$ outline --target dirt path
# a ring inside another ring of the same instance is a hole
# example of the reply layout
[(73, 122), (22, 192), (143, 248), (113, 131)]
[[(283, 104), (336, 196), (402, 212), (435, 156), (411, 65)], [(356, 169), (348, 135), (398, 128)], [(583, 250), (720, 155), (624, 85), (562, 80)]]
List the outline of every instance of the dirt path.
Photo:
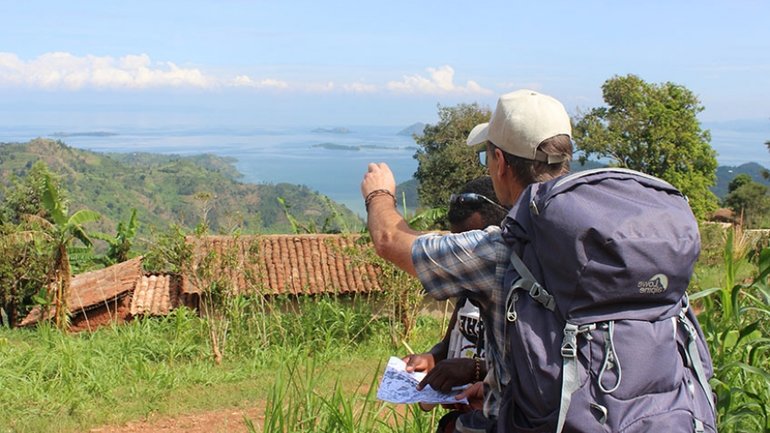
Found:
[(107, 426), (91, 429), (88, 433), (244, 433), (248, 431), (243, 417), (249, 418), (257, 426), (261, 426), (264, 419), (264, 408), (257, 407), (243, 409), (239, 408), (232, 408), (213, 411), (162, 418), (152, 419), (145, 421), (135, 421), (119, 426)]

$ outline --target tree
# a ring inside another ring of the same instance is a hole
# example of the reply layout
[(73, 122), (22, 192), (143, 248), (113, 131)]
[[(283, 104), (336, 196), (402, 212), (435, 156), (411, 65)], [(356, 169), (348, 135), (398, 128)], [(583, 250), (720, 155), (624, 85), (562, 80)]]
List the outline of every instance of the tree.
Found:
[(583, 154), (578, 158), (584, 162), (591, 156), (610, 159), (612, 165), (637, 170), (663, 179), (680, 189), (688, 198), (695, 215), (701, 219), (716, 208), (718, 198), (708, 189), (716, 183), (716, 153), (710, 145), (710, 132), (702, 130), (696, 115), (704, 109), (696, 96), (685, 87), (669, 82), (661, 84), (649, 84), (634, 75), (612, 77), (602, 85), (604, 102), (609, 106), (594, 108), (585, 114), (577, 117), (574, 130), (574, 136), (577, 150)]
[[(36, 302), (35, 299), (42, 299), (38, 295), (45, 292), (51, 273), (51, 250), (50, 239), (43, 235), (40, 224), (28, 221), (30, 214), (41, 220), (47, 217), (47, 212), (43, 206), (42, 199), (46, 185), (46, 178), (52, 178), (52, 184), (59, 190), (59, 185), (44, 162), (38, 161), (29, 165), (29, 169), (23, 177), (11, 177), (11, 186), (4, 191), (2, 205), (0, 209), (0, 276), (0, 305), (6, 323), (10, 326), (15, 326), (19, 318), (24, 316)], [(57, 191), (60, 196), (64, 195), (62, 191)]]
[(34, 235), (35, 229), (22, 224), (18, 226), (6, 223), (0, 226), (0, 310), (4, 323), (10, 327), (16, 326), (20, 318), (25, 316), (35, 303), (34, 299), (47, 284), (50, 273), (50, 249), (45, 239)]
[(737, 215), (741, 215), (744, 223), (747, 227), (754, 228), (761, 226), (764, 219), (770, 210), (770, 198), (767, 186), (753, 180), (750, 175), (744, 173), (736, 176), (730, 183), (728, 189), (728, 194), (724, 200), (724, 206), (731, 208)]
[(728, 186), (728, 194), (733, 192), (744, 185), (749, 184), (753, 182), (752, 178), (749, 174), (745, 173), (740, 173), (733, 178), (730, 182)]
[(55, 323), (58, 328), (63, 329), (67, 326), (68, 312), (66, 302), (72, 277), (68, 249), (71, 243), (76, 239), (89, 248), (93, 244), (85, 231), (83, 224), (98, 220), (101, 215), (93, 211), (82, 209), (69, 216), (66, 201), (61, 198), (58, 188), (51, 176), (47, 175), (44, 180), (45, 188), (42, 199), (42, 203), (47, 212), (48, 220), (37, 215), (31, 215), (32, 219), (38, 221), (43, 225), (46, 235), (53, 244), (53, 261), (50, 280), (54, 283), (54, 290), (49, 296), (49, 304), (55, 308)]
[(418, 167), (414, 177), (419, 181), (418, 191), (421, 205), (425, 207), (444, 207), (448, 202), (451, 192), (459, 190), (465, 183), (479, 176), (486, 174), (486, 170), (478, 161), (475, 150), (466, 145), (466, 138), (475, 125), (489, 121), (492, 112), (487, 108), (483, 108), (476, 104), (460, 104), (453, 107), (438, 107), (439, 122), (434, 125), (427, 125), (421, 136), (414, 136), (419, 147), (414, 156), (418, 161)]
[(55, 181), (53, 183), (57, 189), (57, 193), (62, 200), (67, 200), (65, 192), (61, 188), (60, 183), (56, 177), (51, 173), (47, 165), (42, 161), (37, 161), (30, 168), (24, 177), (11, 179), (12, 187), (7, 190), (3, 202), (2, 209), (0, 209), (0, 215), (2, 215), (2, 221), (17, 224), (21, 222), (27, 215), (38, 215), (45, 218), (46, 211), (42, 201), (43, 194), (46, 188), (45, 179), (48, 177)]

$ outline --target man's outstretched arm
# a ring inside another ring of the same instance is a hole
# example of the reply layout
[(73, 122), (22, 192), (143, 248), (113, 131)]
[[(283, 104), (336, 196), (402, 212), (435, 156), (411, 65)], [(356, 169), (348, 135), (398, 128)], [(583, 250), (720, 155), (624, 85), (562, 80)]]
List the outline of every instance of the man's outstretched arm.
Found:
[(367, 206), (368, 220), (368, 228), (377, 254), (415, 277), (416, 273), (411, 254), (412, 246), (415, 240), (421, 233), (410, 228), (395, 206), (395, 194), (396, 184), (394, 175), (386, 163), (370, 163), (361, 185), (361, 192)]

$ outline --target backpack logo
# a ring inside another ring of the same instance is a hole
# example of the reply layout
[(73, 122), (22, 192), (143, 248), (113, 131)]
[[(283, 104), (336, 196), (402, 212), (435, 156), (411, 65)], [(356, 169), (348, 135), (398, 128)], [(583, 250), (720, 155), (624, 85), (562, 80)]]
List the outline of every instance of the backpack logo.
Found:
[(667, 276), (663, 274), (657, 274), (646, 281), (639, 281), (638, 283), (639, 293), (648, 294), (656, 294), (664, 292), (668, 287), (669, 282)]

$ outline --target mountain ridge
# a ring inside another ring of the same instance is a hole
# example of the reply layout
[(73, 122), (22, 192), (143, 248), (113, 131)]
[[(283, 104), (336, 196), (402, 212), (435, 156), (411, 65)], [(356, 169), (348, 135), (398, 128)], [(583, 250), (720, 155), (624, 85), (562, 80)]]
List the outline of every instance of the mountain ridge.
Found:
[(283, 198), (292, 216), (301, 224), (321, 230), (324, 226), (331, 231), (355, 230), (364, 223), (348, 208), (305, 186), (284, 183), (272, 184), (251, 184), (241, 182), (242, 175), (235, 167), (236, 158), (205, 154), (190, 156), (168, 155), (149, 153), (103, 153), (73, 148), (58, 140), (39, 138), (25, 143), (0, 143), (0, 184), (7, 188), (13, 180), (24, 176), (36, 161), (43, 160), (53, 174), (59, 177), (70, 201), (70, 212), (87, 208), (102, 214), (103, 218), (96, 226), (99, 231), (113, 233), (118, 222), (127, 220), (132, 208), (137, 208), (140, 236), (150, 237), (150, 229), (163, 230), (173, 224), (192, 229), (205, 218), (212, 233), (227, 233), (236, 228), (245, 233), (293, 233), (294, 227), (278, 201), (279, 197)]

